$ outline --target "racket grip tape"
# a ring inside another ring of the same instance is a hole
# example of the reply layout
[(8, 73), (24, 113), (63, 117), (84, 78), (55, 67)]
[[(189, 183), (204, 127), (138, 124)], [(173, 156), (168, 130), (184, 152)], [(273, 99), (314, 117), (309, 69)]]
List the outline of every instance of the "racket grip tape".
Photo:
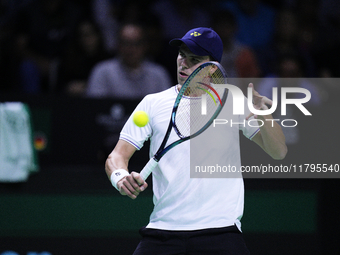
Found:
[(141, 171), (140, 173), (140, 177), (141, 176), (143, 180), (146, 180), (148, 177), (158, 164), (158, 162), (153, 158), (151, 158)]

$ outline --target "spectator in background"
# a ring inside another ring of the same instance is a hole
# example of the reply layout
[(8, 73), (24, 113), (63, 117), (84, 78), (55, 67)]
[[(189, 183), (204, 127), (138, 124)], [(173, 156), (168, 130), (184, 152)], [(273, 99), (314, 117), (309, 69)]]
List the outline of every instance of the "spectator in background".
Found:
[(93, 67), (99, 62), (109, 58), (111, 55), (107, 52), (103, 46), (103, 41), (99, 29), (93, 21), (88, 19), (80, 21), (76, 30), (75, 36), (68, 46), (61, 59), (58, 71), (58, 91), (70, 95), (83, 95), (85, 92), (89, 75)]
[[(212, 26), (216, 32), (220, 35), (224, 46), (221, 64), (227, 72), (228, 78), (255, 78), (260, 77), (261, 73), (256, 57), (251, 48), (241, 43), (235, 38), (235, 34), (237, 31), (237, 23), (234, 16), (230, 11), (226, 10), (222, 10), (214, 13), (212, 21)], [(237, 85), (241, 87), (242, 91), (245, 93), (248, 86), (249, 82), (245, 82), (243, 87), (239, 82)]]
[(56, 72), (59, 58), (65, 47), (74, 33), (76, 25), (81, 16), (82, 10), (71, 2), (64, 0), (35, 0), (18, 14), (16, 22), (17, 27), (15, 39), (15, 49), (19, 62), (18, 64), (19, 82), (23, 92), (30, 93), (44, 93), (53, 91), (56, 84)]
[(118, 32), (121, 24), (126, 23), (135, 23), (143, 20), (143, 22), (150, 19), (150, 9), (149, 11), (150, 3), (154, 0), (92, 0), (92, 15), (95, 21), (98, 25), (100, 29), (101, 33), (103, 37), (104, 45), (107, 51), (113, 54), (117, 51), (118, 43)]
[(169, 46), (169, 40), (165, 39), (166, 30), (162, 26), (162, 18), (161, 18), (151, 10), (151, 3), (156, 2), (153, 0), (126, 0), (117, 4), (119, 11), (117, 17), (120, 23), (140, 23), (143, 25), (146, 36), (145, 35), (148, 50), (147, 55), (147, 59), (151, 61), (155, 62), (163, 66), (170, 74), (173, 82), (177, 82), (177, 76), (175, 75), (176, 71), (176, 65), (174, 65), (172, 60), (177, 57), (178, 52), (174, 48)]
[(161, 21), (165, 39), (168, 41), (173, 38), (180, 37), (188, 31), (194, 27), (209, 27), (211, 22), (211, 17), (209, 11), (205, 10), (202, 6), (203, 2), (197, 4), (198, 0), (159, 0), (154, 3), (151, 8), (154, 13), (158, 16)]
[(13, 82), (16, 73), (13, 72), (13, 64), (15, 63), (15, 59), (13, 56), (13, 43), (12, 41), (14, 29), (14, 22), (15, 18), (19, 12), (29, 4), (33, 0), (13, 0), (9, 1), (0, 1), (0, 93), (12, 92), (17, 89)]
[[(150, 61), (153, 61), (163, 66), (171, 74), (175, 73), (176, 67), (170, 59), (176, 58), (178, 52), (168, 45), (168, 40), (163, 39), (165, 31), (163, 28), (161, 21), (162, 19), (151, 10), (151, 6), (156, 1), (152, 0), (93, 0), (92, 11), (95, 22), (99, 25), (104, 41), (105, 48), (112, 54), (116, 54), (118, 45), (118, 32), (120, 24), (129, 23), (137, 23), (142, 22), (145, 30), (148, 48), (147, 57)], [(177, 81), (177, 77), (172, 74), (171, 80)]]
[(147, 55), (147, 59), (163, 66), (169, 74), (172, 82), (177, 82), (176, 72), (177, 68), (173, 63), (173, 59), (177, 57), (178, 53), (177, 49), (169, 46), (169, 40), (175, 37), (180, 37), (193, 27), (206, 26), (210, 26), (210, 13), (202, 8), (202, 4), (192, 0), (125, 0), (123, 1), (118, 1), (119, 11), (118, 19), (121, 22), (138, 22), (142, 19), (147, 38), (148, 50)]
[(148, 51), (146, 41), (146, 34), (142, 25), (127, 23), (122, 26), (119, 35), (119, 43), (117, 57), (98, 63), (93, 69), (89, 78), (87, 92), (88, 97), (105, 98), (139, 99), (143, 98), (146, 94), (158, 92), (168, 88), (172, 85), (168, 72), (161, 66), (146, 59)]
[(153, 61), (163, 66), (168, 71), (170, 75), (172, 80), (172, 84), (176, 83), (177, 81), (176, 69), (176, 65), (174, 65), (173, 60), (178, 56), (178, 51), (173, 47), (169, 46), (169, 41), (165, 39), (164, 34), (164, 30), (161, 24), (160, 20), (155, 14), (149, 13), (148, 15), (148, 19), (145, 24), (147, 35), (148, 41), (147, 39), (148, 49), (147, 58), (151, 61)]
[[(276, 73), (263, 79), (257, 86), (257, 91), (272, 100), (272, 92), (273, 88), (278, 88), (278, 101), (277, 110), (273, 114), (274, 119), (281, 119), (281, 94), (280, 92), (282, 87), (300, 87), (308, 90), (311, 94), (311, 99), (305, 104), (310, 107), (316, 107), (320, 106), (323, 100), (322, 96), (323, 94), (323, 90), (309, 79), (303, 78), (305, 77), (304, 68), (304, 63), (299, 56), (288, 54), (284, 54), (278, 60)], [(281, 127), (285, 135), (287, 145), (297, 145), (300, 139), (301, 134), (299, 126), (293, 128), (289, 127)], [(288, 104), (287, 107), (287, 113), (284, 119), (298, 119), (299, 110), (294, 105)], [(298, 97), (300, 96), (304, 97), (305, 96), (298, 93), (294, 95)]]
[(106, 0), (93, 0), (92, 5), (92, 13), (94, 20), (98, 25), (102, 35), (105, 49), (112, 54), (116, 51), (117, 47), (117, 35), (119, 28), (119, 23), (120, 1)]
[[(310, 91), (312, 95), (311, 100), (307, 103), (317, 106), (321, 104), (322, 100), (322, 88), (319, 87), (309, 82), (310, 80), (306, 79), (305, 70), (304, 66), (305, 64), (303, 60), (299, 55), (289, 54), (286, 53), (281, 55), (278, 60), (275, 73), (265, 77), (264, 81), (257, 88), (258, 92), (267, 97), (272, 99), (272, 88), (277, 87), (280, 91), (280, 88), (285, 86), (292, 87), (301, 87), (306, 89)], [(281, 78), (295, 78), (293, 79), (279, 79)]]
[(239, 0), (237, 1), (226, 1), (219, 4), (219, 8), (225, 8), (231, 11), (235, 15), (238, 26), (238, 29), (236, 34), (236, 38), (242, 43), (252, 48), (257, 55), (257, 51), (268, 46), (271, 42), (273, 38), (274, 32), (274, 24), (275, 20), (276, 10), (258, 0)]
[(295, 3), (297, 3), (296, 10), (298, 23), (299, 31), (298, 36), (299, 34), (299, 41), (303, 48), (308, 51), (312, 51), (314, 49), (316, 41), (317, 33), (320, 21), (319, 11), (320, 5), (321, 0), (300, 0)]
[(0, 1), (0, 94), (6, 93), (10, 93), (18, 90), (17, 86), (14, 82), (16, 74), (14, 70), (14, 65), (16, 61), (15, 55), (13, 53), (13, 41), (15, 18), (19, 12), (29, 4), (33, 0), (13, 0), (11, 1)]
[(297, 13), (290, 9), (284, 9), (279, 11), (276, 18), (275, 27), (275, 31), (273, 40), (270, 45), (266, 48), (259, 51), (258, 57), (264, 76), (272, 75), (276, 72), (275, 68), (279, 60), (280, 56), (285, 55), (299, 55), (299, 56), (305, 64), (303, 66), (304, 70), (302, 70), (303, 74), (307, 77), (312, 77), (316, 75), (315, 66), (311, 53), (308, 48), (306, 48), (300, 38), (301, 31)]

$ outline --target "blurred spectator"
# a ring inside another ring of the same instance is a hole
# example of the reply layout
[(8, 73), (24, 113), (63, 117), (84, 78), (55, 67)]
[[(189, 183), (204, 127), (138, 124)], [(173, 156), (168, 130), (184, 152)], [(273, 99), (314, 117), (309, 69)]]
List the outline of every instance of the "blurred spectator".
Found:
[(92, 7), (92, 13), (94, 20), (98, 25), (100, 29), (103, 38), (105, 49), (111, 53), (114, 53), (117, 47), (117, 35), (119, 27), (119, 23), (120, 1), (108, 0), (93, 0)]
[(304, 62), (303, 71), (304, 75), (308, 77), (314, 77), (316, 74), (315, 65), (309, 48), (305, 47), (303, 43), (300, 39), (301, 32), (298, 19), (298, 15), (294, 11), (286, 9), (283, 9), (278, 13), (275, 24), (275, 29), (274, 38), (270, 45), (264, 49), (259, 52), (258, 57), (264, 76), (270, 75), (276, 72), (275, 68), (276, 64), (279, 60), (280, 56), (288, 54), (292, 54), (299, 55)]
[(206, 10), (199, 6), (203, 5), (198, 4), (196, 0), (158, 0), (153, 4), (152, 9), (155, 14), (160, 18), (164, 34), (165, 39), (168, 40), (175, 38), (182, 37), (186, 32), (195, 27), (209, 27), (210, 25), (211, 19), (209, 11)]
[(95, 66), (91, 73), (88, 83), (87, 95), (90, 97), (96, 97), (101, 98), (106, 97), (130, 99), (138, 99), (143, 97), (147, 94), (158, 92), (170, 87), (171, 81), (168, 72), (161, 66), (146, 59), (147, 49), (145, 29), (139, 24), (124, 24), (119, 33), (119, 44), (117, 57), (100, 63)]
[[(169, 46), (169, 39), (165, 39), (165, 29), (163, 29), (163, 18), (157, 13), (152, 10), (152, 5), (158, 1), (152, 0), (93, 0), (93, 14), (95, 22), (98, 24), (101, 31), (106, 49), (111, 53), (116, 54), (118, 45), (118, 38), (117, 34), (120, 25), (126, 23), (138, 23), (142, 24), (147, 35), (146, 37), (148, 48), (147, 58), (165, 67), (170, 74), (175, 74), (176, 67), (170, 59), (176, 58), (178, 53), (177, 50)], [(171, 75), (172, 82), (177, 82), (177, 75)]]
[[(291, 87), (301, 87), (306, 89), (310, 91), (312, 95), (312, 99), (308, 103), (317, 106), (321, 104), (322, 100), (322, 91), (324, 90), (309, 82), (310, 80), (305, 78), (304, 66), (304, 62), (299, 55), (289, 54), (284, 54), (279, 57), (277, 62), (276, 69), (275, 73), (265, 77), (264, 82), (258, 87), (257, 91), (262, 95), (272, 98), (272, 88), (277, 87), (280, 91), (280, 87), (286, 86)], [(288, 81), (288, 83), (280, 84), (284, 81)], [(281, 78), (293, 78), (291, 79), (279, 79)]]
[[(226, 10), (222, 10), (214, 13), (212, 21), (212, 26), (214, 29), (220, 36), (223, 42), (224, 50), (222, 57), (221, 64), (224, 68), (229, 78), (253, 78), (260, 77), (261, 73), (260, 69), (258, 65), (256, 57), (251, 48), (242, 44), (235, 39), (235, 34), (237, 30), (237, 24), (234, 15), (230, 11)], [(245, 94), (246, 88), (249, 84), (245, 84), (245, 86), (241, 88)]]
[(40, 93), (49, 91), (53, 91), (56, 84), (56, 72), (59, 58), (65, 47), (74, 33), (76, 24), (81, 16), (81, 9), (76, 5), (71, 2), (64, 0), (35, 0), (19, 13), (16, 22), (17, 27), (15, 41), (16, 53), (19, 60), (18, 66), (19, 80), (20, 85), (23, 91), (27, 93)]
[(14, 22), (15, 18), (19, 12), (34, 0), (14, 0), (10, 1), (0, 1), (0, 92), (14, 92), (17, 88), (14, 84), (14, 78), (17, 74), (13, 70), (13, 66), (15, 62), (15, 58), (13, 56), (13, 46)]
[(177, 83), (176, 66), (172, 59), (177, 58), (178, 52), (177, 48), (169, 47), (169, 41), (174, 38), (181, 38), (186, 32), (195, 27), (211, 27), (211, 14), (209, 9), (205, 8), (206, 3), (204, 1), (196, 0), (154, 0), (150, 5), (150, 10), (157, 18), (150, 27), (149, 31), (153, 37), (152, 43), (149, 42), (151, 50), (149, 56), (155, 61), (165, 67), (170, 74), (172, 82)]
[(311, 51), (315, 45), (315, 44), (320, 18), (319, 12), (320, 0), (299, 0), (297, 2), (296, 13), (298, 13), (297, 17), (299, 30), (299, 39), (300, 43), (307, 51)]
[(96, 63), (109, 58), (110, 56), (103, 46), (103, 41), (99, 29), (93, 21), (86, 19), (78, 23), (75, 35), (67, 48), (60, 61), (60, 64), (58, 70), (58, 91), (71, 95), (81, 95), (85, 93), (85, 91), (90, 72)]
[[(173, 49), (173, 47), (169, 47), (168, 44), (169, 40), (164, 40), (164, 30), (161, 22), (161, 18), (153, 12), (150, 7), (155, 0), (127, 0), (123, 1), (119, 0), (93, 0), (93, 14), (95, 22), (99, 25), (104, 41), (104, 45), (109, 52), (114, 54), (117, 50), (118, 38), (117, 34), (119, 29), (120, 24), (129, 23), (142, 23), (147, 34), (148, 54), (148, 59), (156, 62), (162, 65), (168, 69), (170, 61), (168, 61), (169, 49)], [(172, 55), (177, 56), (177, 50)]]
[[(164, 30), (162, 24), (162, 20), (159, 16), (152, 12), (151, 7), (150, 9), (151, 3), (155, 0), (126, 0), (120, 4), (120, 10), (119, 21), (122, 23), (137, 23), (143, 25), (146, 36), (146, 43), (148, 47), (147, 58), (152, 61), (154, 61), (162, 65), (168, 69), (169, 67), (169, 63), (173, 64), (172, 57), (177, 57), (178, 51), (169, 45), (169, 40), (164, 38)], [(174, 52), (168, 52), (171, 48)], [(169, 54), (174, 53), (170, 58)], [(175, 81), (177, 82), (177, 77)]]
[(220, 8), (225, 8), (229, 10), (233, 13), (236, 18), (238, 26), (236, 37), (240, 42), (252, 48), (257, 55), (257, 51), (262, 48), (266, 48), (271, 42), (273, 38), (274, 32), (274, 24), (275, 20), (276, 10), (258, 0), (239, 0), (237, 1), (227, 1), (220, 3)]
[[(284, 116), (279, 115), (281, 114), (281, 94), (280, 92), (282, 87), (300, 87), (308, 90), (311, 94), (311, 99), (305, 105), (313, 107), (317, 107), (320, 106), (323, 100), (323, 89), (310, 79), (302, 78), (305, 77), (303, 65), (303, 61), (298, 56), (286, 54), (280, 57), (277, 64), (277, 72), (273, 75), (265, 78), (257, 85), (255, 85), (257, 91), (262, 95), (272, 99), (272, 92), (273, 88), (278, 88), (278, 103), (277, 110), (273, 114), (274, 119), (282, 119), (282, 117), (286, 119), (293, 119), (297, 120), (299, 111), (296, 106), (288, 104), (286, 109), (288, 113)], [(285, 135), (287, 145), (296, 144), (299, 142), (301, 134), (300, 133), (299, 126), (293, 128), (289, 127), (283, 127), (283, 131)], [(298, 93), (293, 95), (297, 98), (300, 96), (304, 97), (305, 96)]]
[(147, 37), (148, 52), (147, 55), (148, 60), (153, 61), (163, 66), (167, 70), (170, 75), (173, 84), (177, 83), (177, 67), (173, 60), (177, 58), (178, 54), (178, 49), (169, 45), (169, 40), (164, 37), (164, 31), (160, 19), (154, 14), (148, 14), (148, 19), (144, 21)]

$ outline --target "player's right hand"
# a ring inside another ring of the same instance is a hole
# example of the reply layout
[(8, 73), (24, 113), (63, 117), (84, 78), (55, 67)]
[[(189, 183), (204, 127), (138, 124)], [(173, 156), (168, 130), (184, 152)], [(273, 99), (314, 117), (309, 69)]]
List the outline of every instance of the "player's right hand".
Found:
[(140, 192), (144, 191), (148, 186), (148, 184), (141, 178), (140, 174), (135, 172), (131, 172), (131, 174), (121, 179), (117, 184), (118, 189), (122, 195), (126, 195), (132, 199), (136, 199)]

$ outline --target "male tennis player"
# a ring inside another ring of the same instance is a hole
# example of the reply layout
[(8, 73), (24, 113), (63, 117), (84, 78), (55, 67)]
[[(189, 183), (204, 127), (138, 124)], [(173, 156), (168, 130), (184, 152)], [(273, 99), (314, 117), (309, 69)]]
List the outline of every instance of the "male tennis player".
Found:
[[(189, 154), (191, 141), (187, 141), (178, 145), (166, 153), (153, 172), (154, 209), (151, 215), (149, 224), (139, 231), (143, 238), (135, 251), (134, 255), (147, 254), (208, 254), (233, 254), (238, 255), (249, 254), (241, 233), (241, 225), (240, 220), (243, 214), (244, 188), (242, 178), (190, 178), (190, 163)], [(144, 141), (150, 138), (150, 154), (154, 155), (163, 139), (177, 94), (189, 75), (201, 64), (211, 60), (220, 62), (223, 51), (222, 41), (215, 31), (209, 28), (197, 28), (191, 30), (181, 38), (170, 41), (170, 45), (179, 47), (179, 53), (177, 59), (177, 70), (178, 84), (162, 92), (146, 96), (137, 107), (138, 110), (144, 110), (149, 114), (150, 120), (147, 126), (140, 128), (134, 125), (131, 117), (121, 131), (120, 139), (112, 152), (108, 157), (106, 164), (106, 172), (112, 183), (122, 194), (134, 199), (146, 188), (147, 184), (136, 171), (129, 174), (128, 166), (129, 160), (135, 151), (142, 148)], [(284, 136), (280, 127), (276, 122), (264, 121), (264, 125), (260, 128), (247, 125), (234, 128), (219, 127), (220, 139), (223, 148), (216, 150), (215, 143), (204, 143), (204, 156), (213, 153), (215, 158), (221, 159), (224, 164), (230, 164), (240, 167), (239, 129), (243, 130), (243, 134), (257, 144), (272, 157), (276, 159), (283, 159), (287, 151)], [(256, 109), (267, 109), (271, 102), (268, 98), (260, 96), (253, 88), (253, 101)], [(226, 103), (220, 114), (232, 115), (231, 96), (229, 95)], [(237, 116), (238, 123), (252, 116), (249, 111), (243, 116)], [(170, 142), (178, 139), (177, 135), (173, 132), (169, 139)], [(272, 119), (272, 116), (257, 116), (262, 119)], [(204, 133), (214, 127), (209, 127)]]

